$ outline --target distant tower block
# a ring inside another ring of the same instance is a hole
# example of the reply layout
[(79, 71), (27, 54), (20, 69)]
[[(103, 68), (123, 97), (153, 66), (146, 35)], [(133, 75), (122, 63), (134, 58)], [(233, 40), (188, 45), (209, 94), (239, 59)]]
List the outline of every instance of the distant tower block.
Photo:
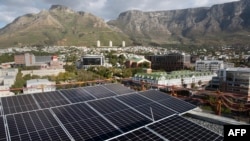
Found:
[(125, 41), (122, 41), (122, 47), (125, 47)]
[(112, 47), (112, 41), (109, 41), (109, 47)]
[(97, 43), (97, 47), (100, 47), (100, 41), (98, 39)]

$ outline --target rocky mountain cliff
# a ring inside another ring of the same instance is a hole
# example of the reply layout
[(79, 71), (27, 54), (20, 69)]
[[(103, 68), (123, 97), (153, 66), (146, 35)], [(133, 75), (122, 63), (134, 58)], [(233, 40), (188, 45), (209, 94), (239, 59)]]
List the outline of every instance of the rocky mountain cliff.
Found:
[(123, 12), (119, 16), (116, 20), (109, 21), (108, 24), (119, 28), (125, 33), (129, 35), (135, 42), (142, 43), (149, 43), (166, 44), (181, 43), (190, 44), (188, 43), (203, 44), (250, 44), (250, 0), (242, 0), (240, 1), (216, 5), (209, 8), (207, 7), (178, 10), (165, 11), (145, 12), (135, 10)]
[(6, 47), (18, 45), (20, 46), (27, 45), (61, 45), (92, 46), (96, 46), (96, 41), (99, 40), (101, 41), (101, 45), (108, 45), (109, 40), (113, 40), (113, 45), (121, 45), (124, 39), (129, 45), (130, 39), (126, 35), (118, 31), (112, 29), (106, 24), (104, 20), (89, 13), (83, 12), (77, 12), (67, 7), (60, 5), (54, 5), (48, 10), (43, 10), (36, 14), (27, 14), (16, 19), (11, 23), (6, 26), (0, 30), (0, 47)]

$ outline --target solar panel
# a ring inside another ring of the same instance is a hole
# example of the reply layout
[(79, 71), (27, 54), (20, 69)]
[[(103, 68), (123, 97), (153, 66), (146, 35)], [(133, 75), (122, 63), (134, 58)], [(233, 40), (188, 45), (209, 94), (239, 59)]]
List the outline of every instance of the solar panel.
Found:
[(177, 98), (170, 96), (162, 92), (154, 90), (148, 90), (150, 91), (141, 92), (139, 93), (143, 96), (156, 101), (157, 102), (171, 109), (180, 113), (182, 113), (190, 110), (196, 108), (196, 106), (185, 101), (177, 99)]
[(4, 117), (0, 116), (0, 141), (6, 141), (6, 133), (4, 123), (3, 118)]
[(95, 97), (98, 98), (102, 98), (109, 97), (117, 95), (112, 92), (108, 90), (100, 85), (98, 86), (93, 86), (85, 87), (84, 89)]
[(148, 128), (159, 134), (167, 139), (171, 141), (174, 140), (178, 141), (187, 140), (201, 140), (201, 141), (205, 140), (212, 141), (223, 140), (223, 137), (201, 126), (190, 121), (179, 116), (176, 116), (176, 115), (163, 120), (153, 123), (153, 124), (148, 126)]
[(141, 128), (132, 132), (130, 132), (121, 136), (119, 136), (115, 138), (108, 140), (109, 141), (129, 141), (127, 140), (134, 141), (164, 141), (164, 140), (155, 134), (149, 131), (149, 130), (145, 128)]
[(152, 122), (152, 120), (137, 112), (125, 105), (117, 100), (113, 98), (105, 98), (107, 99), (103, 99), (94, 101), (87, 102), (88, 104), (94, 108), (99, 112), (104, 115), (107, 119), (113, 123), (124, 132), (134, 129)]
[(109, 84), (105, 85), (101, 85), (104, 87), (115, 93), (119, 95), (129, 93), (135, 92), (135, 91), (124, 86), (120, 84)]
[(139, 94), (141, 94), (146, 97), (156, 101), (161, 100), (172, 98), (173, 97), (162, 92), (155, 90), (149, 90), (147, 91), (139, 92)]
[(176, 98), (170, 98), (172, 99), (161, 100), (163, 101), (158, 101), (159, 103), (172, 109), (180, 113), (186, 112), (195, 108), (196, 108), (196, 106), (182, 100), (180, 100)]
[(123, 110), (125, 109), (129, 109), (129, 107), (123, 104), (117, 100), (113, 98), (108, 98), (104, 99), (98, 100), (88, 102), (86, 102), (101, 113), (104, 114), (111, 113), (117, 111)]
[(119, 99), (135, 109), (140, 112), (155, 120), (160, 120), (158, 119), (164, 118), (171, 115), (177, 113), (163, 106), (148, 99), (141, 96), (142, 95), (134, 94), (128, 94), (130, 95), (125, 95), (117, 97)]
[(3, 111), (5, 115), (8, 114), (23, 112), (28, 111), (39, 109), (39, 108), (36, 103), (37, 102), (33, 99), (32, 95), (28, 94), (23, 95), (14, 96), (6, 97), (2, 97), (1, 99), (2, 103)]
[(40, 140), (52, 141), (57, 140), (61, 140), (65, 141), (70, 140), (69, 136), (66, 133), (56, 120), (48, 109), (43, 110), (29, 112), (21, 113), (6, 116), (8, 125), (9, 135), (11, 140), (29, 141)]
[(84, 90), (82, 89), (84, 88), (76, 88), (74, 89), (70, 89), (60, 90), (60, 91), (67, 99), (71, 101), (71, 103), (74, 103), (86, 101), (94, 99), (96, 99)]
[(53, 91), (53, 92), (40, 93), (34, 94), (33, 95), (36, 100), (42, 109), (43, 108), (47, 108), (63, 105), (65, 105), (71, 103), (65, 98), (57, 91)]
[(151, 121), (151, 120), (142, 115), (135, 111), (131, 109), (125, 109), (125, 110), (113, 112), (113, 113), (106, 114), (104, 115), (107, 119), (113, 123), (119, 128), (123, 131), (125, 132), (138, 128), (147, 124), (153, 121)]
[(64, 106), (53, 108), (52, 109), (55, 114), (75, 140), (104, 140), (115, 136), (121, 134), (121, 132), (99, 115), (93, 110), (84, 103), (78, 103), (80, 104), (75, 104)]

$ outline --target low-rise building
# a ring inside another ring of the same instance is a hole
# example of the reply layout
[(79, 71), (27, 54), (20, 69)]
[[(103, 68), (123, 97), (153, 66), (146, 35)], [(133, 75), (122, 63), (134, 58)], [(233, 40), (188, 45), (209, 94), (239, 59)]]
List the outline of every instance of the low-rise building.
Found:
[[(221, 69), (218, 71), (218, 75), (212, 80), (213, 86), (217, 87), (215, 86), (217, 85), (219, 90), (223, 92), (228, 92), (233, 93), (240, 94), (248, 96), (247, 102), (248, 101), (250, 101), (250, 68), (228, 68), (226, 69)], [(219, 83), (216, 84), (216, 81), (217, 82)]]
[(60, 73), (64, 73), (66, 72), (65, 69), (43, 69), (39, 70), (25, 70), (21, 71), (22, 75), (24, 76), (28, 74), (42, 76), (40, 77), (45, 76), (49, 76), (53, 75), (56, 76)]
[(8, 86), (0, 85), (0, 97), (12, 96), (15, 95), (14, 93), (9, 91), (9, 87)]
[(104, 66), (105, 64), (105, 59), (104, 55), (85, 55), (81, 57), (79, 65), (76, 67), (81, 68), (82, 68), (86, 69), (92, 66)]
[(196, 60), (195, 66), (195, 70), (198, 71), (208, 71), (217, 72), (219, 69), (230, 68), (234, 67), (234, 63), (230, 63), (218, 60), (198, 60), (197, 62)]
[(133, 80), (133, 81), (138, 82), (144, 81), (145, 82), (159, 87), (164, 86), (177, 86), (181, 87), (185, 84), (187, 87), (191, 87), (191, 85), (192, 83), (196, 85), (198, 85), (198, 83), (205, 84), (206, 84), (213, 79), (211, 78), (217, 75), (216, 74), (211, 72), (204, 72), (186, 71), (174, 71), (170, 73), (162, 72), (143, 73), (138, 73), (134, 75)]
[[(151, 62), (148, 60), (144, 58), (138, 57), (130, 57), (132, 58), (128, 58), (125, 63), (125, 66), (128, 68), (135, 68), (140, 67), (151, 68)], [(146, 64), (146, 66), (143, 65)]]
[(46, 92), (55, 91), (56, 89), (55, 82), (48, 81), (47, 79), (34, 79), (30, 80), (27, 80), (26, 84), (26, 88), (23, 89), (23, 93), (26, 94), (37, 93)]

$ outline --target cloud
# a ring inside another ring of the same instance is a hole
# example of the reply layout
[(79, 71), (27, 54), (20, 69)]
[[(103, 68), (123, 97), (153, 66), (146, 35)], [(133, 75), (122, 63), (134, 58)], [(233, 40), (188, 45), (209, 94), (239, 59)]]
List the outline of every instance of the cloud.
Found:
[(120, 13), (125, 11), (135, 9), (145, 11), (149, 11), (168, 10), (188, 8), (199, 7), (210, 6), (214, 4), (218, 4), (227, 2), (236, 1), (238, 0), (156, 0), (99, 0), (2, 0), (0, 3), (0, 28), (5, 25), (9, 23), (19, 16), (29, 13), (37, 13), (43, 9), (49, 9), (53, 5), (58, 4), (67, 6), (71, 8), (76, 11), (82, 11), (89, 12), (106, 20), (118, 18), (117, 17)]

